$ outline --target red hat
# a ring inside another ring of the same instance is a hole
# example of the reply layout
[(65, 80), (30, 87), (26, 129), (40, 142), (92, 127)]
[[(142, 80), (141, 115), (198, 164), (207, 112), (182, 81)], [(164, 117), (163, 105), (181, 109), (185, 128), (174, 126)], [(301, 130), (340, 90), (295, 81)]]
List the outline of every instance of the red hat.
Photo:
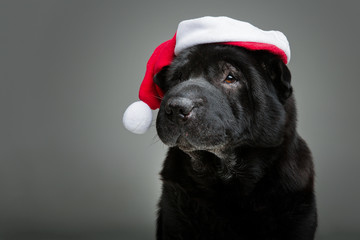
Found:
[(128, 107), (124, 114), (123, 121), (124, 125), (129, 131), (140, 134), (145, 133), (152, 121), (152, 116), (150, 108), (154, 110), (160, 107), (163, 91), (153, 81), (153, 77), (164, 67), (170, 65), (175, 56), (179, 54), (182, 50), (195, 45), (209, 43), (215, 43), (239, 46), (252, 50), (266, 50), (278, 56), (286, 65), (290, 60), (290, 49), (288, 41), (284, 34), (278, 31), (264, 31), (246, 22), (236, 20), (226, 17), (204, 17), (195, 19), (183, 21), (179, 24), (177, 31), (174, 37), (158, 46), (153, 53), (148, 61), (145, 75), (140, 87), (139, 95), (140, 101), (134, 103)]

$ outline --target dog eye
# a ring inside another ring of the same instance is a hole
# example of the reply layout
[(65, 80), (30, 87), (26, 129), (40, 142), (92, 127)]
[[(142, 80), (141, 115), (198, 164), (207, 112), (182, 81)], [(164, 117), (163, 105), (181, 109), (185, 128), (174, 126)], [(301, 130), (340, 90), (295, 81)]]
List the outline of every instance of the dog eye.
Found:
[(228, 74), (224, 81), (226, 84), (231, 84), (236, 82), (237, 80), (231, 73), (229, 74)]

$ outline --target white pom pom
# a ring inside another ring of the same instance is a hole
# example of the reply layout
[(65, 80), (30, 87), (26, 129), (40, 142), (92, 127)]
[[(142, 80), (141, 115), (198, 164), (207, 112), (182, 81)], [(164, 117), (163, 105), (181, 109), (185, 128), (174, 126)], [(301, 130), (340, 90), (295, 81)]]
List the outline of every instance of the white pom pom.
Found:
[(126, 110), (123, 116), (123, 123), (125, 127), (125, 128), (134, 133), (138, 134), (142, 134), (146, 132), (149, 128), (152, 121), (152, 111), (149, 106), (145, 103), (141, 101), (137, 101), (137, 102), (132, 103)]

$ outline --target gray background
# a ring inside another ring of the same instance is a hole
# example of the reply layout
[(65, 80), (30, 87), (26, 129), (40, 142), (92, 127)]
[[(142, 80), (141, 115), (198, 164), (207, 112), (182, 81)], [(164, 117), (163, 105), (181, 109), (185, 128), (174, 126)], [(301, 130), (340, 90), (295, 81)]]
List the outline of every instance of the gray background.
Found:
[(249, 22), (263, 29), (276, 29), (284, 32), (290, 42), (292, 55), (289, 67), (292, 73), (299, 115), (298, 130), (312, 148), (317, 172), (316, 182), (319, 216), (318, 239), (359, 239), (360, 228), (360, 192), (359, 95), (359, 5), (354, 1), (247, 1), (225, 1), (211, 0), (201, 1), (169, 0), (135, 1), (0, 1), (0, 3), (0, 178), (0, 239), (154, 239), (156, 208), (161, 186), (158, 174), (167, 148), (160, 142), (153, 127), (150, 132), (140, 136), (129, 133), (122, 127), (122, 113), (131, 102), (137, 100), (138, 88), (144, 74), (146, 62), (156, 46), (172, 37), (180, 20), (210, 15), (224, 15)]

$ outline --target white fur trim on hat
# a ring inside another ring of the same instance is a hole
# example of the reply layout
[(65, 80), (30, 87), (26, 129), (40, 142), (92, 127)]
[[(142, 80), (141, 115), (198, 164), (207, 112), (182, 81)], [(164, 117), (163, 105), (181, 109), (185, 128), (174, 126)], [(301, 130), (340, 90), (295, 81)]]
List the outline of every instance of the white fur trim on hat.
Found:
[(212, 17), (209, 16), (190, 20), (181, 21), (179, 25), (177, 31), (175, 51), (174, 50), (176, 56), (183, 50), (189, 47), (194, 46), (199, 44), (210, 43), (230, 42), (234, 41), (239, 42), (254, 42), (271, 44), (283, 50), (287, 56), (288, 63), (290, 60), (290, 47), (287, 39), (285, 35), (278, 31), (264, 31), (246, 22), (240, 21), (226, 17)]

